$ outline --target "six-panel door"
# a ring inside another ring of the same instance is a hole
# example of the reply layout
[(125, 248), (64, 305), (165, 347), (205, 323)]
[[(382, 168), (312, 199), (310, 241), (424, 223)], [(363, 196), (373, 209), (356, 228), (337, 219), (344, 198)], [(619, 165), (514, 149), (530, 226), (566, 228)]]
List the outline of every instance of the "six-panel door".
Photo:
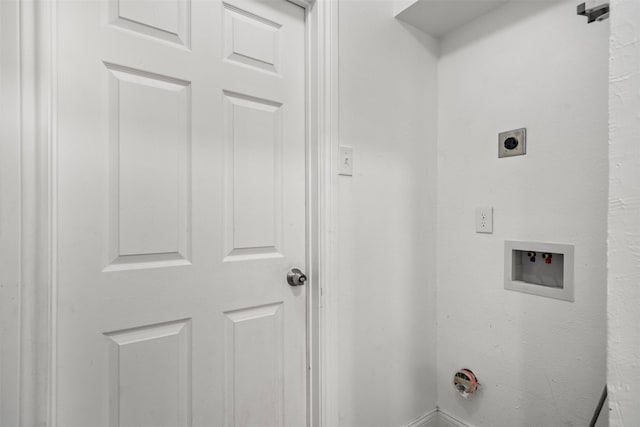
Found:
[(57, 1), (56, 109), (57, 137), (57, 214), (56, 304), (55, 415), (59, 427), (121, 426), (300, 426), (306, 423), (305, 287), (289, 287), (286, 272), (305, 265), (305, 122), (304, 9), (283, 0), (125, 0)]

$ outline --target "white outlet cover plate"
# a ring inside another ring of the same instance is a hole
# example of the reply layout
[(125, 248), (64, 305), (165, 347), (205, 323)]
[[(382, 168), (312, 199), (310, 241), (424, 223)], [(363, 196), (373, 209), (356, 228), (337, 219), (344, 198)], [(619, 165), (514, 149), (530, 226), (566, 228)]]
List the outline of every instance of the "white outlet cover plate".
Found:
[(340, 175), (351, 176), (353, 175), (353, 148), (349, 146), (344, 146), (340, 145), (339, 148), (339, 157), (338, 172)]
[(476, 222), (476, 233), (493, 233), (493, 207), (477, 207), (475, 216)]

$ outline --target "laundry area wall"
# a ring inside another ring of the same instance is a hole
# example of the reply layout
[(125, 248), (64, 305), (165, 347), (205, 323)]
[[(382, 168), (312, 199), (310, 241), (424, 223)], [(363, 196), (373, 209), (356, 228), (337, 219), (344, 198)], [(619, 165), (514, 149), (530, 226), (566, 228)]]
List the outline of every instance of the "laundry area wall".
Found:
[(433, 39), (416, 29), (393, 18), (393, 1), (339, 1), (339, 93), (340, 143), (354, 149), (354, 176), (339, 176), (338, 225), (338, 278), (337, 288), (339, 340), (338, 345), (340, 426), (402, 426), (436, 406), (436, 320), (435, 278), (436, 176), (436, 87), (437, 46)]
[[(556, 3), (514, 2), (500, 7), (442, 38), (439, 66), (438, 211), (438, 258), (437, 299), (438, 321), (438, 403), (441, 409), (475, 426), (588, 426), (606, 381), (606, 259), (608, 156), (608, 22), (587, 25), (585, 19), (576, 15), (574, 0)], [(504, 244), (505, 240), (564, 243), (575, 245), (575, 302), (571, 302), (504, 290)], [(498, 133), (522, 127), (527, 129), (527, 154), (522, 156), (498, 158)], [(471, 400), (460, 399), (451, 386), (451, 373), (462, 367), (472, 367), (483, 387)], [(494, 234), (475, 234), (474, 209), (479, 206), (494, 207)]]
[[(543, 425), (583, 426), (590, 420), (606, 381), (606, 284), (608, 93), (608, 22), (587, 25), (583, 17), (576, 16), (575, 2), (511, 2), (438, 39), (392, 17), (398, 6), (389, 1), (339, 1), (339, 28), (340, 144), (354, 148), (354, 176), (339, 176), (338, 280), (339, 328), (339, 409), (341, 426), (403, 426), (436, 408), (470, 426)], [(522, 240), (573, 244), (575, 248), (575, 302), (570, 302), (504, 290), (504, 240)], [(521, 127), (528, 128), (527, 155), (498, 160), (498, 133)], [(471, 368), (479, 377), (481, 388), (470, 400), (461, 399), (451, 385), (452, 375), (462, 367)], [(494, 234), (475, 234), (475, 207), (494, 207)]]

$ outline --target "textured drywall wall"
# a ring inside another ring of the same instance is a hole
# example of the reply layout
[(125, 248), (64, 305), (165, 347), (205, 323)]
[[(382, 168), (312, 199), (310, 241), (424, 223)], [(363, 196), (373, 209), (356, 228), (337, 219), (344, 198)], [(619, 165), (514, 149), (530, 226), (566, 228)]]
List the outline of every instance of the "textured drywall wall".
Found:
[(632, 427), (640, 425), (640, 333), (640, 3), (636, 0), (613, 0), (611, 4), (610, 87), (609, 97), (610, 111), (610, 159), (608, 253), (609, 266), (608, 275), (608, 379), (611, 427)]
[(341, 1), (339, 5), (339, 28), (340, 142), (354, 148), (354, 177), (339, 176), (338, 270), (339, 350), (339, 398), (340, 426), (375, 427), (403, 426), (435, 408), (435, 299), (436, 105), (436, 60), (435, 43), (428, 36), (393, 18), (394, 1)]
[[(607, 158), (608, 22), (587, 24), (585, 18), (576, 15), (575, 1), (556, 3), (515, 2), (501, 7), (442, 39), (438, 76), (439, 83), (438, 194), (438, 404), (444, 411), (475, 426), (586, 426), (591, 418), (606, 380), (606, 241), (608, 163)], [(575, 245), (575, 303), (504, 290), (504, 240), (568, 243)], [(526, 156), (498, 159), (497, 133), (526, 126), (528, 135)], [(471, 400), (460, 399), (451, 386), (452, 373), (463, 367), (472, 368), (483, 386)], [(475, 234), (474, 209), (479, 206), (494, 206), (494, 234)]]

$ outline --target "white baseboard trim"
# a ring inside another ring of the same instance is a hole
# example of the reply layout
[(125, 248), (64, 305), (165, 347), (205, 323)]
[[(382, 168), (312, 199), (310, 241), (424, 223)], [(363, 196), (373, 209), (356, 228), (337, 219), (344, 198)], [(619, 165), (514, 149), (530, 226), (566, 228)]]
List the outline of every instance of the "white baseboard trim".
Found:
[(437, 408), (416, 419), (407, 425), (407, 427), (438, 427), (438, 410)]
[(439, 409), (438, 410), (438, 422), (437, 427), (473, 427), (465, 422)]
[(411, 422), (405, 427), (474, 427), (443, 411), (437, 408)]

